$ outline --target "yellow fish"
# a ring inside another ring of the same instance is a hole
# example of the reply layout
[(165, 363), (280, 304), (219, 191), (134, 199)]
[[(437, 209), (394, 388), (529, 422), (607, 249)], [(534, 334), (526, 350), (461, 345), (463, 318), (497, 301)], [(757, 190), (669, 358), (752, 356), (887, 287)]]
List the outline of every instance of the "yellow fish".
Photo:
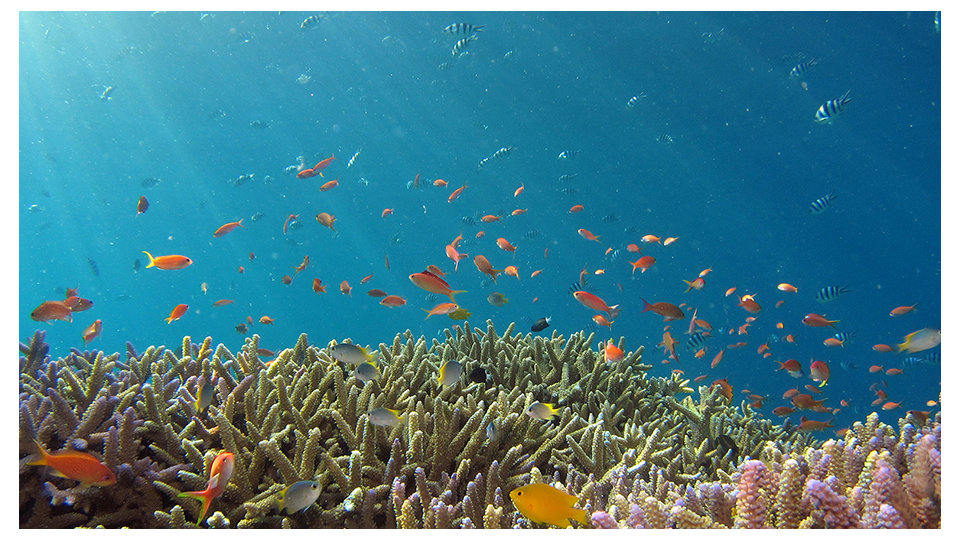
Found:
[(448, 314), (448, 317), (454, 320), (466, 320), (473, 314), (466, 309), (462, 307)]
[(573, 519), (585, 525), (589, 524), (586, 510), (574, 508), (573, 505), (578, 502), (579, 498), (546, 484), (538, 483), (514, 489), (509, 495), (514, 505), (525, 517), (537, 523), (544, 523), (563, 528), (570, 526), (569, 519)]

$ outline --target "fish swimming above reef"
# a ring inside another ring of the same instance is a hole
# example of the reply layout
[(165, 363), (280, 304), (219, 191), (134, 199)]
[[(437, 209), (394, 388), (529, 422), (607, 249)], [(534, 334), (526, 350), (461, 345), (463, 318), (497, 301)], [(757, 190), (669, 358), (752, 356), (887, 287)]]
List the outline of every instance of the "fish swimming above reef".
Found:
[(229, 452), (222, 452), (217, 455), (212, 464), (210, 470), (210, 477), (206, 489), (202, 491), (192, 491), (179, 493), (178, 497), (191, 498), (202, 501), (203, 505), (197, 521), (197, 526), (201, 523), (203, 518), (206, 514), (213, 500), (223, 494), (234, 471), (235, 462), (233, 453)]
[(509, 493), (511, 500), (521, 514), (536, 523), (544, 523), (563, 528), (570, 527), (569, 519), (573, 519), (585, 525), (589, 524), (589, 520), (586, 510), (578, 509), (573, 507), (580, 499), (576, 496), (572, 495), (546, 484), (538, 483), (516, 488)]
[(549, 327), (552, 319), (551, 317), (544, 317), (546, 318), (541, 318), (534, 322), (531, 328), (531, 332), (539, 332)]
[(292, 514), (299, 511), (304, 512), (316, 501), (321, 492), (321, 488), (320, 483), (312, 480), (304, 480), (293, 483), (277, 495), (274, 505), (277, 510)]
[(64, 477), (79, 481), (81, 485), (104, 486), (110, 486), (116, 482), (116, 474), (92, 454), (69, 449), (48, 453), (39, 442), (35, 441), (40, 457), (26, 464), (31, 465), (48, 466), (56, 470), (55, 475)]
[(359, 365), (373, 360), (373, 355), (364, 347), (360, 347), (350, 343), (340, 343), (330, 349), (330, 354), (335, 359), (346, 364), (355, 365)]

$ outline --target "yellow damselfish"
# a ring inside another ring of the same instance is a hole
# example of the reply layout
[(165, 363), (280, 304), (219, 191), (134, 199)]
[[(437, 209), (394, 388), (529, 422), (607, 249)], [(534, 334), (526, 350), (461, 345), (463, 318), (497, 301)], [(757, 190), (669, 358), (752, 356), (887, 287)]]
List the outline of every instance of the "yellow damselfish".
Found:
[(578, 502), (579, 498), (546, 484), (538, 483), (514, 489), (509, 495), (516, 508), (527, 518), (537, 523), (544, 523), (563, 528), (570, 526), (569, 519), (573, 519), (585, 525), (589, 524), (586, 510), (574, 508), (573, 505)]

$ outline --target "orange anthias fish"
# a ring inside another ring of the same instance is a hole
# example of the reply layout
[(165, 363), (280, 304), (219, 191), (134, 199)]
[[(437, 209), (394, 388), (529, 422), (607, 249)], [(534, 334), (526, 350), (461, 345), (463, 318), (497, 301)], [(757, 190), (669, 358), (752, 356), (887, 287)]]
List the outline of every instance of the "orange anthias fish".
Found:
[(780, 283), (777, 288), (781, 291), (788, 292), (797, 293), (798, 289), (794, 286), (788, 283)]
[(811, 313), (806, 315), (802, 321), (803, 324), (813, 327), (821, 327), (830, 326), (835, 328), (835, 323), (841, 322), (838, 320), (829, 320), (823, 316), (815, 313)]
[(445, 272), (444, 272), (438, 267), (435, 265), (431, 264), (427, 266), (427, 271), (428, 271), (438, 276), (443, 277), (445, 276)]
[(43, 322), (55, 320), (64, 320), (72, 323), (72, 309), (62, 301), (45, 301), (31, 312), (31, 318), (36, 321)]
[(196, 524), (199, 525), (209, 509), (210, 505), (214, 499), (220, 496), (225, 490), (234, 471), (234, 467), (235, 463), (234, 454), (230, 452), (222, 452), (217, 455), (212, 464), (210, 471), (210, 477), (208, 481), (206, 489), (202, 491), (193, 491), (180, 493), (178, 497), (192, 498), (202, 501), (203, 505)]
[(595, 235), (590, 231), (582, 228), (577, 230), (578, 234), (584, 238), (588, 240), (595, 241), (599, 242), (599, 237)]
[(803, 374), (801, 364), (795, 359), (788, 359), (787, 361), (783, 362), (776, 361), (781, 366), (776, 370), (786, 370), (791, 377), (797, 378), (802, 377)]
[(56, 475), (79, 481), (81, 485), (108, 486), (116, 483), (116, 477), (113, 471), (103, 464), (92, 454), (69, 449), (48, 453), (38, 441), (34, 440), (39, 452), (40, 457), (34, 461), (26, 463), (30, 465), (49, 466), (57, 471)]
[(220, 307), (231, 304), (235, 301), (231, 299), (221, 299), (216, 301), (213, 304), (214, 307)]
[(339, 177), (337, 179), (326, 182), (320, 186), (319, 191), (328, 191), (338, 186), (339, 184)]
[(802, 432), (817, 431), (830, 428), (835, 427), (832, 423), (821, 421), (803, 419), (798, 426), (797, 430)]
[(274, 319), (268, 316), (264, 315), (258, 321), (262, 324), (274, 324)]
[(642, 298), (643, 306), (643, 312), (652, 311), (664, 317), (664, 321), (675, 320), (679, 320), (685, 318), (685, 315), (679, 307), (673, 304), (666, 302), (649, 303)]
[(904, 315), (910, 313), (916, 309), (917, 304), (907, 306), (900, 306), (892, 310), (889, 314), (891, 317), (895, 317)]
[(611, 319), (616, 317), (619, 313), (618, 305), (609, 306), (603, 299), (589, 292), (581, 290), (573, 291), (573, 295), (577, 301), (586, 307), (594, 310), (607, 312)]
[(647, 234), (641, 238), (641, 242), (648, 243), (659, 243), (661, 239), (660, 238), (656, 236), (651, 234)]
[(762, 309), (760, 305), (754, 299), (755, 295), (743, 295), (740, 299), (738, 306), (743, 308), (747, 311), (751, 313), (759, 313)]
[(352, 288), (349, 284), (347, 280), (343, 280), (340, 284), (339, 287), (342, 294), (346, 295), (350, 295), (352, 290)]
[(813, 361), (810, 366), (810, 378), (816, 382), (820, 382), (820, 388), (826, 385), (830, 376), (830, 371), (828, 365), (822, 361)]
[(174, 307), (169, 316), (164, 320), (169, 324), (176, 320), (180, 318), (185, 314), (188, 309), (188, 304), (179, 304)]
[(511, 276), (516, 277), (519, 281), (519, 275), (518, 268), (515, 266), (511, 265), (504, 268), (504, 273)]
[(381, 212), (381, 217), (384, 218), (389, 215), (393, 214), (394, 210), (391, 208), (386, 208)]
[(397, 295), (386, 295), (380, 302), (381, 304), (392, 308), (393, 307), (401, 306), (406, 304), (406, 300), (402, 297)]
[(446, 256), (452, 260), (455, 264), (455, 272), (458, 271), (458, 264), (461, 259), (465, 258), (469, 255), (465, 253), (459, 253), (454, 243), (452, 243), (445, 246), (445, 252)]
[(294, 267), (295, 271), (295, 275), (299, 274), (302, 271), (306, 269), (309, 265), (310, 260), (308, 255), (305, 255), (300, 265)]
[(608, 362), (615, 362), (623, 360), (625, 357), (624, 351), (614, 344), (612, 340), (610, 340), (605, 345), (601, 345), (605, 360)]
[(642, 273), (643, 273), (654, 265), (656, 261), (655, 257), (649, 256), (644, 256), (636, 261), (632, 262), (627, 261), (633, 266), (631, 273), (634, 273), (636, 269), (640, 268)]
[(481, 255), (476, 255), (474, 259), (475, 264), (479, 271), (490, 276), (496, 284), (496, 276), (504, 270), (494, 269), (491, 264), (485, 256)]
[(459, 188), (458, 188), (450, 194), (448, 198), (448, 202), (452, 202), (459, 197), (465, 188), (469, 186), (465, 185), (464, 185)]
[(577, 204), (573, 206), (569, 209), (569, 213), (576, 213), (582, 211), (584, 208), (582, 204)]
[(100, 335), (102, 330), (102, 319), (98, 319), (84, 330), (82, 334), (82, 338), (84, 341), (84, 343), (88, 343)]
[(146, 251), (141, 251), (147, 255), (151, 262), (145, 268), (156, 267), (162, 270), (173, 270), (182, 269), (192, 264), (193, 261), (188, 257), (180, 255), (166, 255), (155, 257)]
[(300, 215), (296, 214), (290, 214), (286, 219), (283, 226), (283, 233), (285, 234), (287, 233), (289, 224), (293, 221), (298, 219)]
[(373, 297), (377, 297), (382, 298), (388, 296), (388, 293), (380, 289), (378, 289), (374, 288), (367, 291), (367, 295)]
[(572, 506), (578, 502), (579, 497), (568, 494), (547, 484), (539, 483), (516, 488), (509, 493), (511, 499), (514, 505), (520, 513), (533, 522), (549, 524), (562, 528), (570, 527), (569, 519), (573, 519), (587, 526), (590, 522), (586, 510), (577, 509)]
[(308, 168), (298, 172), (296, 176), (299, 178), (309, 178), (317, 175), (317, 172), (310, 168)]
[(427, 317), (424, 319), (429, 319), (430, 316), (435, 315), (446, 315), (454, 312), (459, 309), (459, 305), (452, 302), (442, 303), (435, 306), (429, 310), (422, 308), (427, 313)]
[(722, 349), (714, 358), (711, 363), (710, 367), (715, 368), (721, 361), (723, 357), (725, 350)]
[(335, 159), (335, 155), (332, 153), (330, 157), (323, 160), (316, 164), (313, 168), (314, 173), (318, 174), (323, 177), (322, 171), (326, 169)]
[(364, 277), (360, 280), (360, 284), (364, 284), (370, 281), (374, 276), (374, 274), (370, 274)]
[(223, 225), (218, 228), (213, 234), (214, 237), (221, 237), (227, 234), (232, 231), (238, 227), (242, 227), (242, 219), (235, 222), (230, 222)]
[(523, 184), (521, 184), (521, 186), (516, 189), (514, 193), (514, 197), (518, 197), (524, 190), (525, 189)]
[(448, 182), (442, 179), (437, 179), (433, 181), (433, 185), (437, 187), (446, 187), (448, 184)]
[(511, 244), (507, 239), (501, 237), (496, 240), (497, 245), (502, 249), (509, 252), (515, 253), (516, 247)]
[(701, 290), (705, 285), (705, 281), (701, 276), (692, 281), (682, 280), (689, 286), (685, 292), (689, 292), (694, 289)]
[(485, 215), (481, 217), (481, 221), (485, 223), (497, 222), (501, 221), (501, 217), (496, 215)]
[(613, 322), (607, 319), (601, 314), (597, 314), (592, 317), (592, 321), (599, 326), (612, 327)]
[(409, 277), (410, 281), (422, 289), (432, 293), (446, 295), (454, 302), (454, 295), (465, 292), (465, 290), (452, 290), (447, 282), (438, 276), (428, 271), (412, 274)]
[(663, 333), (663, 341), (659, 345), (663, 345), (665, 352), (669, 352), (669, 357), (675, 361), (679, 362), (679, 359), (676, 353), (676, 345), (677, 341), (674, 339), (669, 331)]

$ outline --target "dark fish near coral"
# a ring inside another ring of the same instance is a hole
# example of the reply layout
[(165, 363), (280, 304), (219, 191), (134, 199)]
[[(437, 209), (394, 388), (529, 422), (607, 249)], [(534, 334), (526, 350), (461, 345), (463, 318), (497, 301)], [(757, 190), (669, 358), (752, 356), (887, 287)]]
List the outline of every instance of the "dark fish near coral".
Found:
[(245, 323), (240, 323), (235, 326), (235, 330), (240, 334), (246, 334), (248, 330), (248, 328)]
[(536, 321), (531, 327), (531, 332), (539, 332), (545, 329), (550, 326), (551, 317), (544, 317), (546, 318), (541, 318)]
[(488, 376), (484, 368), (480, 367), (472, 369), (469, 375), (470, 381), (478, 383), (482, 383), (486, 381)]
[(720, 448), (725, 455), (728, 451), (732, 451), (732, 457), (735, 462), (737, 460), (739, 453), (739, 449), (733, 438), (725, 434), (721, 434), (714, 440), (715, 447)]
[(201, 387), (196, 399), (196, 409), (198, 413), (204, 411), (212, 402), (215, 391), (214, 385), (207, 383)]

